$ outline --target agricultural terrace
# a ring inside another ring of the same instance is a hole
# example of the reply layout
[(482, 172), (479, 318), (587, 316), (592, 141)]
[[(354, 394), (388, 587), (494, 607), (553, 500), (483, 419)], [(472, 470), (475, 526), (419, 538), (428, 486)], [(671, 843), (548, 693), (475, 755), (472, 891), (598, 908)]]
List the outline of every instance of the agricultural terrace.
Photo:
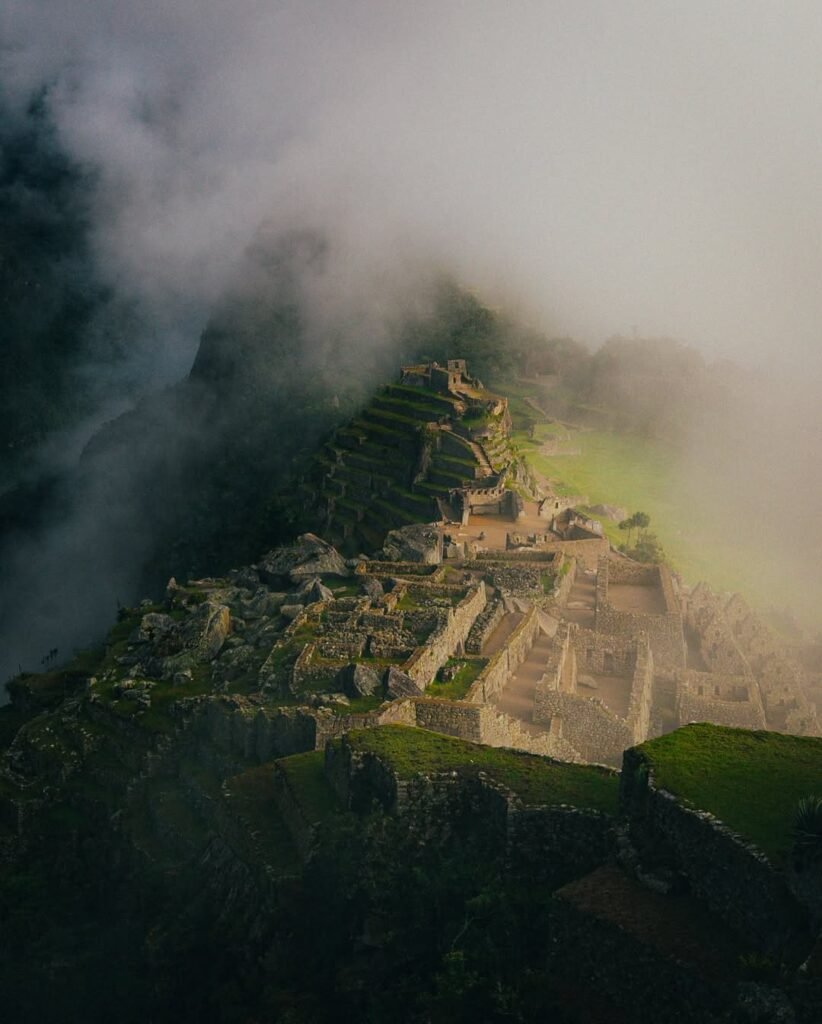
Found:
[(612, 770), (599, 766), (558, 762), (551, 759), (505, 749), (484, 746), (401, 724), (351, 731), (346, 739), (353, 751), (373, 753), (388, 764), (400, 778), (408, 779), (415, 775), (456, 771), (463, 775), (472, 775), (482, 772), (510, 789), (526, 804), (542, 806), (565, 804), (589, 808), (612, 814), (617, 812), (618, 774)]
[(822, 795), (822, 739), (723, 727), (705, 723), (686, 726), (637, 747), (651, 768), (656, 786), (669, 791), (689, 806), (710, 812), (739, 834), (754, 843), (777, 863), (783, 862), (793, 846), (792, 829), (799, 799), (812, 794)]

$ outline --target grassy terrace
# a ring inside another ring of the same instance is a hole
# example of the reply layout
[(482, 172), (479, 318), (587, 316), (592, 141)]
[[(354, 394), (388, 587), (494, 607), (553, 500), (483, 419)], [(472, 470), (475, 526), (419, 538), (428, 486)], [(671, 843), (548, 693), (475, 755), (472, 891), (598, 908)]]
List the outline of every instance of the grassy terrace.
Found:
[(372, 405), (363, 410), (362, 416), (366, 423), (384, 427), (405, 435), (416, 435), (423, 422), (413, 417), (380, 409)]
[(822, 795), (822, 739), (729, 728), (707, 724), (694, 724), (642, 744), (639, 749), (651, 765), (657, 785), (671, 792), (688, 805), (712, 813), (732, 829), (753, 842), (777, 863), (782, 862), (792, 847), (792, 826), (798, 800), (809, 794)]
[(353, 750), (373, 753), (388, 763), (401, 778), (410, 778), (419, 773), (435, 773), (456, 770), (468, 775), (484, 772), (491, 778), (508, 787), (528, 805), (552, 805), (564, 803), (614, 814), (617, 809), (618, 773), (598, 766), (567, 764), (528, 754), (479, 745), (420, 729), (399, 725), (387, 725), (381, 727), (351, 731), (346, 739)]
[(317, 750), (294, 755), (277, 761), (276, 766), (287, 778), (289, 785), (299, 802), (309, 821), (324, 821), (341, 810), (336, 794), (327, 780), (324, 770), (324, 752)]
[(429, 389), (396, 384), (387, 386), (384, 393), (392, 397), (416, 404), (421, 404), (436, 409), (439, 414), (445, 414), (453, 412), (456, 400)]
[(472, 684), (487, 664), (489, 659), (482, 658), (456, 659), (448, 659), (447, 666), (456, 666), (458, 670), (454, 678), (448, 681), (434, 681), (426, 689), (426, 694), (431, 697), (453, 700), (460, 700), (465, 697)]
[(379, 395), (372, 400), (372, 406), (378, 409), (414, 419), (422, 423), (436, 421), (440, 416), (447, 415), (450, 410), (444, 409), (428, 402), (410, 401), (403, 397), (384, 395)]

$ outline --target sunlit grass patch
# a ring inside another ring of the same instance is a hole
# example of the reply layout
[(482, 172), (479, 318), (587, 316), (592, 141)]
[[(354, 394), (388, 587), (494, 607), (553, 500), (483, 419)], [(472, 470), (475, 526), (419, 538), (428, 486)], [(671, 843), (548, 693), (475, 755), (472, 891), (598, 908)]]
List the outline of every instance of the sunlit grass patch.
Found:
[(617, 808), (618, 776), (616, 772), (599, 766), (565, 763), (514, 751), (484, 746), (416, 728), (397, 724), (350, 732), (347, 739), (353, 750), (373, 753), (384, 759), (403, 778), (410, 778), (419, 773), (429, 774), (450, 771), (471, 775), (481, 771), (512, 790), (528, 805), (570, 804), (614, 814)]
[(822, 792), (822, 739), (723, 727), (704, 723), (687, 726), (641, 745), (639, 749), (652, 767), (656, 786), (667, 790), (691, 806), (712, 813), (732, 829), (753, 842), (778, 862), (784, 860), (793, 845), (792, 831), (799, 800), (803, 797)]

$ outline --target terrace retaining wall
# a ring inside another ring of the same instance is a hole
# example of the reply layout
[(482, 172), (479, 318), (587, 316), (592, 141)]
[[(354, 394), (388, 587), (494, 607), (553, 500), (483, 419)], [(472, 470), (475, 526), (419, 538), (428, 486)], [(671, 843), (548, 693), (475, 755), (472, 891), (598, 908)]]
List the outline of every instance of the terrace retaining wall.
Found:
[(717, 915), (755, 947), (776, 956), (806, 925), (808, 914), (791, 892), (785, 878), (756, 846), (739, 836), (708, 812), (688, 808), (669, 792), (656, 787), (651, 767), (640, 750), (625, 750), (620, 789), (621, 812), (628, 820), (631, 836), (641, 858), (659, 850), (662, 842), (665, 854), (688, 879), (692, 889)]
[(469, 689), (465, 699), (471, 703), (487, 703), (501, 692), (518, 666), (527, 658), (540, 629), (538, 613), (536, 608), (532, 606), (501, 648), (491, 659)]

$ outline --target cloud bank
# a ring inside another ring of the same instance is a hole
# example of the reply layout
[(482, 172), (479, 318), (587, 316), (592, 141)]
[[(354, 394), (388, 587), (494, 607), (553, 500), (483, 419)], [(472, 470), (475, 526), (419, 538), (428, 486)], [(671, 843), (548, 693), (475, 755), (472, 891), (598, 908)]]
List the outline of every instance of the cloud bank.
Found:
[[(329, 264), (312, 294), (317, 337), (342, 322), (376, 346), (393, 312), (420, 276), (440, 266), (547, 330), (596, 344), (615, 332), (684, 338), (709, 358), (730, 357), (766, 370), (778, 359), (782, 372), (820, 373), (822, 205), (819, 200), (822, 10), (809, 0), (778, 7), (767, 2), (513, 2), (474, 0), (406, 4), (359, 0), (337, 3), (308, 0), (143, 0), (11, 0), (5, 7), (0, 72), (8, 116), (21, 118), (34, 95), (41, 95), (61, 147), (85, 173), (96, 274), (142, 326), (130, 339), (131, 390), (138, 395), (182, 378), (192, 363), (200, 334), (225, 293), (243, 287), (244, 255), (259, 237), (313, 229), (331, 240)], [(35, 555), (43, 571), (72, 551), (72, 572), (94, 547), (94, 501), (104, 500), (94, 483), (91, 502), (75, 501), (69, 528), (53, 531)], [(110, 538), (98, 547), (88, 585), (107, 572), (106, 602), (130, 587), (128, 567), (116, 566), (120, 545)], [(107, 370), (90, 364), (90, 377)]]
[(819, 180), (822, 139), (816, 129), (822, 96), (817, 57), (822, 43), (822, 15), (817, 4), (620, 2), (531, 3), (467, 2), (403, 4), (187, 0), (171, 5), (154, 0), (136, 6), (121, 0), (64, 0), (50, 5), (11, 0), (3, 65), (8, 94), (19, 104), (43, 85), (65, 149), (95, 173), (95, 240), (99, 259), (113, 283), (145, 300), (155, 318), (158, 349), (193, 346), (188, 327), (201, 320), (261, 222), (313, 224), (336, 230), (348, 262), (376, 277), (388, 254), (417, 248), (560, 329), (595, 342), (616, 330), (683, 337), (706, 352), (765, 362), (776, 349), (799, 362), (816, 357), (822, 309)]

